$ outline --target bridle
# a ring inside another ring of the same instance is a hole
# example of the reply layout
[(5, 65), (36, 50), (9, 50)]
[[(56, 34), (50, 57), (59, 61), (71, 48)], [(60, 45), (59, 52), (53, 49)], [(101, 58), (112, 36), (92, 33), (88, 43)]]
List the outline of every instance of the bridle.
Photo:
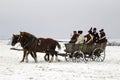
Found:
[(18, 38), (18, 41), (22, 41), (23, 40), (23, 36), (20, 35)]

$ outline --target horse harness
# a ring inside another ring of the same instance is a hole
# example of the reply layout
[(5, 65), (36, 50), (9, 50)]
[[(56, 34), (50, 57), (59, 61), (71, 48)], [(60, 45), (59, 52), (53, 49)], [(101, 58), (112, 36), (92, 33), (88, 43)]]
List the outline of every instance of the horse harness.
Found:
[(38, 45), (40, 46), (42, 42), (39, 38), (38, 41)]
[[(30, 41), (26, 43), (27, 42), (23, 42), (23, 46), (24, 44), (23, 48), (24, 48), (31, 45), (31, 44), (37, 39), (33, 37)], [(19, 36), (18, 41), (22, 41), (21, 42), (23, 41), (23, 36)], [(36, 47), (35, 46), (35, 48), (36, 48)]]

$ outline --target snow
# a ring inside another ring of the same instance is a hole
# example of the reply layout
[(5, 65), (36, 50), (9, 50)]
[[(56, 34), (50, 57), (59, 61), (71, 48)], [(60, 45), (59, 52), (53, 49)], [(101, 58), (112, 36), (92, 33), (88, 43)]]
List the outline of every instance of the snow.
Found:
[[(29, 61), (27, 64), (26, 62), (20, 63), (20, 61), (22, 58), (23, 53), (22, 51), (18, 51), (10, 50), (11, 46), (9, 45), (5, 45), (9, 42), (1, 40), (0, 41), (0, 80), (120, 80), (120, 47), (118, 46), (107, 46), (106, 51), (106, 58), (104, 62), (96, 62), (90, 61), (86, 63), (82, 62), (75, 63), (73, 62), (66, 62), (64, 58), (65, 57), (57, 57), (62, 61), (58, 62), (57, 63), (54, 59), (54, 62), (50, 63), (49, 62), (45, 62), (43, 57), (44, 55), (44, 53), (37, 53), (38, 57), (38, 63), (35, 63), (31, 56), (29, 54)], [(61, 43), (62, 47), (65, 48), (63, 44), (64, 43)], [(64, 53), (64, 49), (63, 49), (60, 52)]]

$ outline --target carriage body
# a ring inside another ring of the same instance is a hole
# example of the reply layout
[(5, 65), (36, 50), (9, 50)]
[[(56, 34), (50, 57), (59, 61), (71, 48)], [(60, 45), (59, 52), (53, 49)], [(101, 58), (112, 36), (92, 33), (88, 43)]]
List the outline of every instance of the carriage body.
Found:
[(100, 62), (104, 61), (105, 57), (105, 53), (106, 43), (100, 43), (89, 45), (85, 44), (81, 44), (67, 43), (69, 44), (65, 44), (66, 50), (65, 49), (66, 55), (65, 60), (68, 61), (68, 60), (77, 61), (81, 61), (82, 60), (86, 62), (86, 61), (91, 60), (98, 61), (102, 61)]

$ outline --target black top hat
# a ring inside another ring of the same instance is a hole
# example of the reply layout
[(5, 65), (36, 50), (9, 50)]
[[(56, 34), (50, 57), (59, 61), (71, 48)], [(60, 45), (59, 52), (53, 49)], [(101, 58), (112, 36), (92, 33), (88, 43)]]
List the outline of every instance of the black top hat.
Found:
[(99, 29), (99, 32), (103, 32), (104, 30), (105, 29), (101, 29), (100, 31)]
[(80, 31), (77, 32), (81, 34), (84, 32), (80, 30)]
[(93, 28), (93, 30), (96, 30), (96, 28)]

